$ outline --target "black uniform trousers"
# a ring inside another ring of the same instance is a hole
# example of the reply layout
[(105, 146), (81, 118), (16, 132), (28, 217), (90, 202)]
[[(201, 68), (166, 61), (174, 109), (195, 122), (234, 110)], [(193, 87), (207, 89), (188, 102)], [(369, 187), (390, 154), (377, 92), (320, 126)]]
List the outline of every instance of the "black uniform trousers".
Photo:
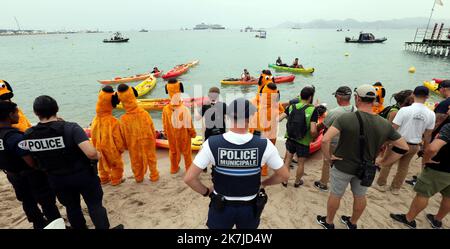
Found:
[(103, 192), (99, 178), (95, 171), (91, 169), (85, 169), (72, 174), (62, 175), (55, 175), (49, 174), (49, 178), (50, 184), (55, 191), (59, 201), (65, 206), (67, 213), (67, 217), (73, 229), (87, 229), (86, 221), (83, 215), (81, 207), (81, 196), (82, 196), (87, 206), (90, 217), (96, 229), (109, 229), (110, 226), (106, 210), (102, 204)]
[[(22, 206), (29, 222), (33, 223), (34, 229), (41, 229), (54, 220), (61, 217), (60, 213), (56, 205), (56, 197), (49, 185), (48, 179), (46, 174), (37, 170), (29, 170), (19, 173), (15, 173), (7, 172), (7, 178), (14, 188), (17, 199), (22, 202)], [(42, 212), (38, 205), (38, 204), (42, 207)]]

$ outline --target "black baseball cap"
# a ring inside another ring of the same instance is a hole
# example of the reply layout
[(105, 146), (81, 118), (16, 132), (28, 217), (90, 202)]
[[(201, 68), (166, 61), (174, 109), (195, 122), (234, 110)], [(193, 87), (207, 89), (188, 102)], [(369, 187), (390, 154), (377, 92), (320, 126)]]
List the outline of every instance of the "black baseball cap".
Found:
[(239, 120), (248, 119), (256, 112), (256, 108), (251, 102), (244, 98), (237, 98), (229, 104), (227, 110), (227, 114), (235, 120)]
[(333, 94), (333, 96), (334, 96), (338, 95), (343, 96), (351, 95), (352, 93), (352, 89), (347, 86), (342, 86), (338, 88)]
[(423, 97), (429, 96), (429, 89), (427, 87), (423, 86), (418, 86), (414, 89), (413, 94), (416, 96), (425, 96)]
[(450, 80), (445, 80), (443, 81), (439, 84), (438, 89), (443, 88), (450, 88)]

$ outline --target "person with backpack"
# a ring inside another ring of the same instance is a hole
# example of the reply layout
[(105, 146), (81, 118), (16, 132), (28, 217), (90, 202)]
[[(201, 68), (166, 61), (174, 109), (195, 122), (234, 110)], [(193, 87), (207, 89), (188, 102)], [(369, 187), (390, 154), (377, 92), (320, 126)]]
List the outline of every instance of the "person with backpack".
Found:
[[(286, 130), (286, 155), (284, 164), (288, 169), (295, 153), (297, 156), (297, 165), (298, 165), (294, 187), (297, 188), (304, 184), (302, 178), (304, 174), (304, 165), (307, 157), (309, 157), (310, 143), (318, 136), (317, 124), (319, 116), (317, 110), (311, 103), (315, 93), (315, 88), (309, 86), (302, 88), (300, 95), (299, 103), (290, 105), (282, 115), (280, 115), (280, 122), (287, 117)], [(287, 187), (287, 182), (284, 182), (282, 186)]]
[(7, 101), (0, 101), (0, 170), (4, 171), (15, 192), (17, 200), (21, 202), (23, 210), (29, 222), (33, 224), (33, 229), (42, 229), (51, 222), (61, 217), (60, 213), (56, 205), (56, 197), (49, 185), (47, 177), (45, 173), (34, 168), (35, 163), (28, 151), (20, 148), (19, 144), (23, 141), (24, 137), (23, 133), (12, 126), (19, 123), (20, 118), (19, 109), (15, 103)]
[[(324, 129), (328, 129), (338, 117), (345, 113), (352, 112), (356, 111), (356, 108), (351, 104), (350, 99), (351, 101), (352, 90), (347, 86), (340, 86), (333, 95), (335, 96), (338, 105), (339, 106), (329, 111), (323, 123), (318, 125), (318, 130)], [(321, 191), (328, 191), (329, 173), (331, 165), (324, 160), (321, 175), (321, 179), (314, 182), (314, 186)], [(333, 153), (339, 141), (339, 137), (337, 135), (332, 141), (330, 145), (331, 153)]]
[(392, 98), (394, 98), (396, 102), (395, 104), (387, 107), (382, 110), (379, 114), (381, 116), (386, 119), (390, 122), (391, 122), (391, 124), (399, 110), (403, 107), (410, 106), (413, 102), (414, 101), (413, 96), (413, 91), (411, 90), (403, 90), (393, 95)]
[[(388, 121), (373, 112), (373, 107), (376, 97), (376, 91), (374, 87), (370, 85), (363, 85), (355, 89), (355, 103), (358, 110), (354, 113), (345, 113), (335, 120), (332, 125), (325, 134), (322, 141), (322, 149), (323, 155), (326, 161), (332, 164), (332, 168), (330, 171), (330, 193), (327, 205), (327, 216), (318, 215), (316, 218), (317, 223), (326, 229), (334, 229), (334, 218), (340, 205), (340, 202), (348, 186), (351, 185), (351, 189), (354, 197), (352, 216), (341, 216), (341, 222), (346, 225), (348, 229), (356, 229), (358, 221), (366, 207), (366, 193), (368, 188), (372, 183), (375, 177), (376, 172), (375, 159), (380, 148), (385, 142), (390, 141), (392, 144), (392, 149), (393, 153), (383, 162), (387, 165), (395, 161), (408, 152), (408, 146), (406, 142)], [(339, 142), (333, 155), (330, 150), (330, 145), (333, 138), (339, 135)]]
[[(410, 106), (401, 108), (398, 112), (393, 121), (394, 128), (404, 137), (408, 144), (409, 148), (409, 152), (401, 157), (398, 162), (397, 172), (392, 182), (391, 186), (387, 186), (387, 181), (392, 165), (386, 165), (386, 167), (381, 168), (380, 174), (374, 187), (381, 192), (385, 192), (390, 189), (393, 195), (398, 195), (401, 187), (407, 175), (410, 162), (420, 148), (420, 144), (424, 141), (424, 149), (425, 151), (431, 140), (431, 135), (433, 131), (436, 119), (435, 114), (424, 105), (429, 95), (429, 89), (423, 86), (417, 86), (414, 91), (414, 103)], [(394, 153), (392, 151), (388, 150), (384, 158), (388, 158), (390, 153)]]

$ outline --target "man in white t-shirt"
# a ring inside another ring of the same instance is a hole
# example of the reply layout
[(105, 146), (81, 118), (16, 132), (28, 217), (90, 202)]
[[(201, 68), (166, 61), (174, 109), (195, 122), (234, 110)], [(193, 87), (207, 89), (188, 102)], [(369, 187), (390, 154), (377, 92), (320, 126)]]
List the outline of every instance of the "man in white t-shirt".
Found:
[[(255, 107), (247, 100), (240, 98), (233, 101), (228, 107), (227, 113), (231, 119), (230, 131), (222, 135), (212, 136), (204, 143), (202, 149), (195, 158), (184, 179), (185, 183), (195, 191), (212, 200), (209, 208), (207, 226), (211, 229), (231, 229), (235, 226), (239, 229), (255, 229), (259, 226), (261, 213), (267, 200), (267, 195), (265, 195), (264, 187), (281, 183), (288, 180), (289, 174), (287, 167), (283, 166), (283, 162), (275, 146), (267, 139), (248, 133), (249, 120), (256, 111)], [(210, 164), (214, 165), (212, 172), (213, 188), (208, 188), (199, 179), (201, 172)], [(265, 163), (276, 172), (269, 178), (261, 182), (261, 167)]]
[[(421, 142), (424, 141), (424, 149), (428, 146), (431, 140), (431, 135), (435, 125), (435, 114), (424, 105), (429, 95), (429, 90), (423, 86), (417, 86), (413, 92), (414, 98), (414, 102), (411, 106), (401, 108), (397, 114), (393, 121), (393, 125), (407, 142), (410, 150), (398, 160), (398, 165), (397, 172), (390, 187), (387, 184), (387, 180), (392, 164), (382, 168), (376, 184), (373, 186), (380, 191), (384, 192), (390, 189), (393, 194), (398, 195), (401, 187), (407, 175), (410, 162), (415, 155), (419, 150)], [(393, 153), (390, 150), (386, 153)]]

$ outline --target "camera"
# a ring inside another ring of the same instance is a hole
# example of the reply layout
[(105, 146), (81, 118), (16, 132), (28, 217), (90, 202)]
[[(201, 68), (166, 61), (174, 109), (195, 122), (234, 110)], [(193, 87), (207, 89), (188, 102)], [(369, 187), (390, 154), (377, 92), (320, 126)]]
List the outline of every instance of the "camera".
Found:
[(357, 173), (357, 177), (361, 180), (361, 186), (369, 187), (372, 186), (374, 180), (376, 175), (376, 165), (371, 162), (363, 161)]

